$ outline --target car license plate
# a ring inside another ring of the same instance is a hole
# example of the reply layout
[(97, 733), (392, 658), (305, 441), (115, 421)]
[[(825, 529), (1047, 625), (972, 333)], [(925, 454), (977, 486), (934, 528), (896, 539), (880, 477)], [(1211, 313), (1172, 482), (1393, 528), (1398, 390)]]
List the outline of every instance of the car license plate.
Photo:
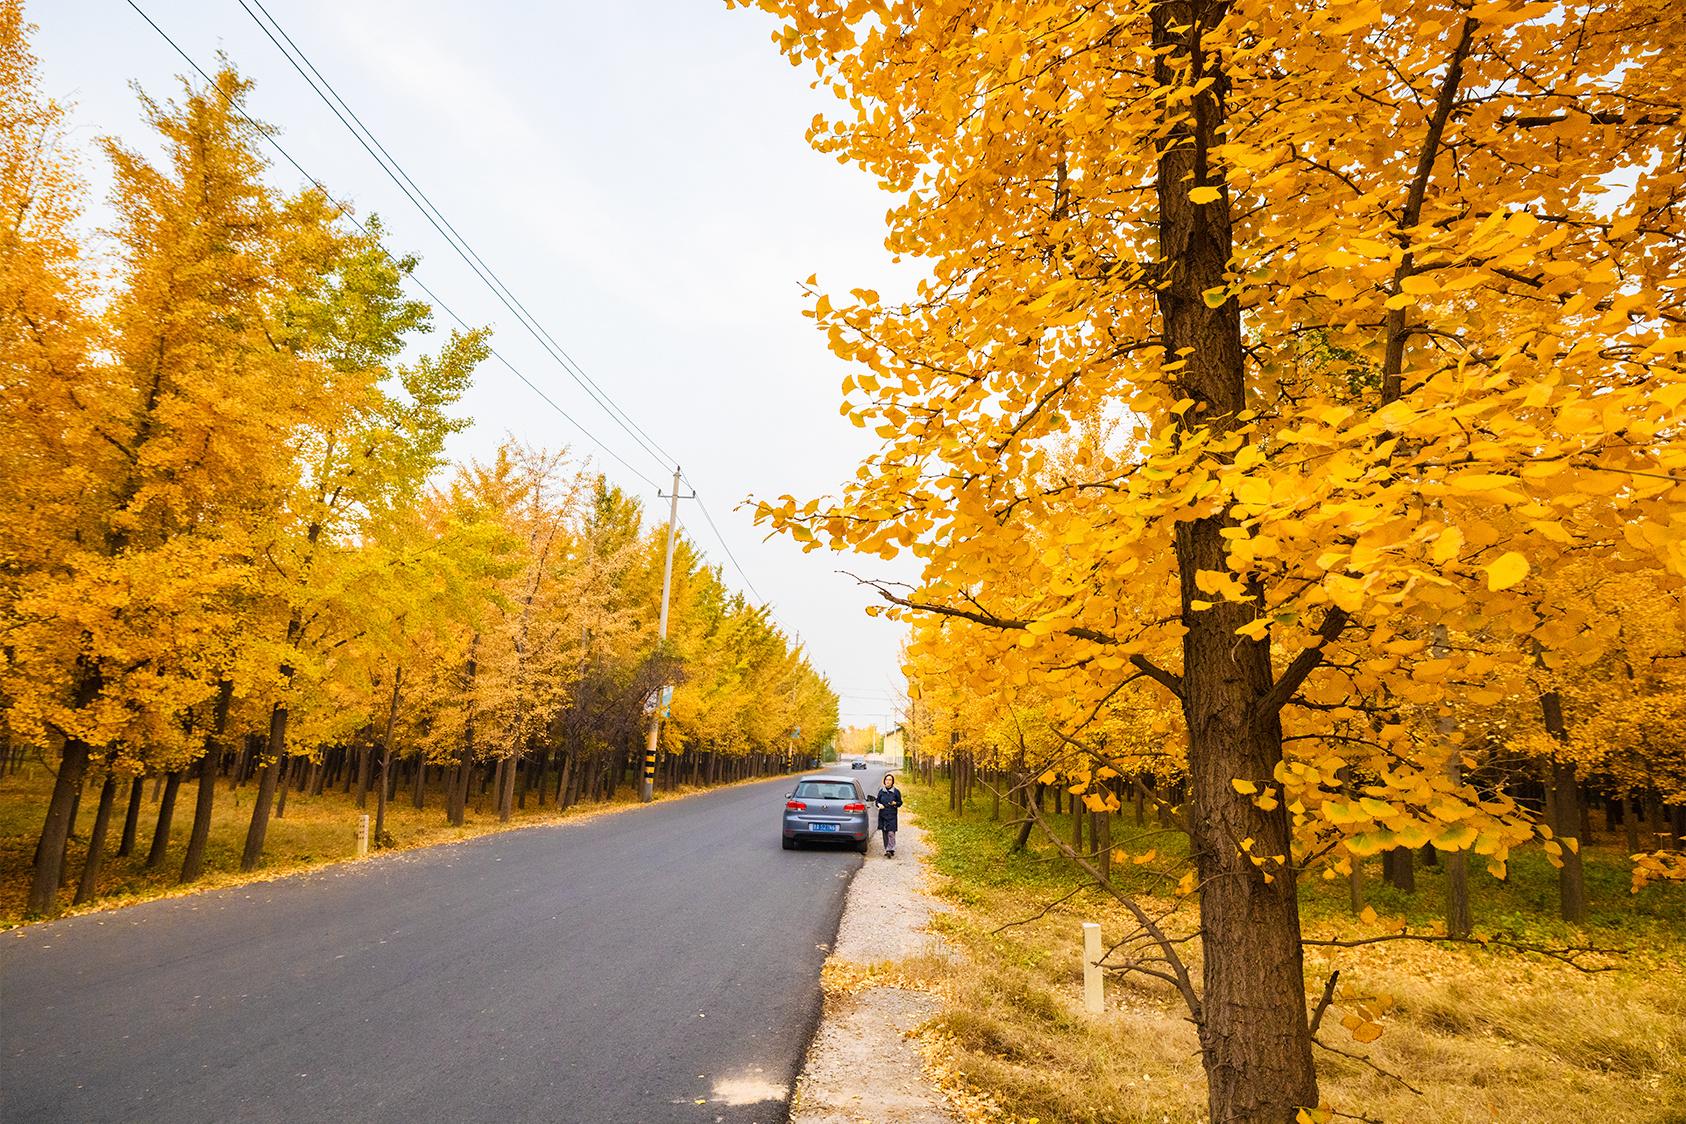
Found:
[(840, 826), (833, 824), (829, 824), (820, 823), (810, 825), (814, 831), (838, 831)]

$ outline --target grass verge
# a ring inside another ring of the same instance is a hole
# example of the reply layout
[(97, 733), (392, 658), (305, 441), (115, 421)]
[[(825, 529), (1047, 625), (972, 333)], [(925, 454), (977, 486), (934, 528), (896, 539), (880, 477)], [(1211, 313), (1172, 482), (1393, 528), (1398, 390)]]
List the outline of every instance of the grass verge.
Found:
[[(1318, 1051), (1322, 1096), (1339, 1111), (1381, 1121), (1683, 1124), (1686, 1120), (1686, 886), (1654, 886), (1630, 896), (1625, 858), (1615, 846), (1586, 847), (1591, 919), (1582, 929), (1555, 922), (1556, 874), (1538, 855), (1515, 856), (1508, 883), (1472, 875), (1473, 906), (1478, 935), (1625, 949), (1609, 971), (1591, 975), (1537, 956), (1438, 944), (1383, 944), (1360, 949), (1307, 949), (1307, 979), (1317, 990), (1333, 968), (1355, 996), (1392, 996), (1379, 1040), (1360, 1045), (1339, 1025), (1344, 1003), (1336, 1001), (1320, 1036), (1408, 1081), (1418, 1093), (1362, 1063)], [(930, 1029), (948, 1071), (963, 1073), (998, 1119), (1045, 1124), (1163, 1124), (1205, 1120), (1205, 1085), (1194, 1028), (1170, 987), (1142, 978), (1109, 979), (1106, 1012), (1088, 1016), (1081, 1006), (1080, 921), (1097, 921), (1112, 941), (1131, 930), (1122, 908), (1092, 889), (1029, 919), (1079, 883), (1071, 867), (1045, 842), (1026, 853), (1009, 853), (1013, 829), (990, 822), (987, 801), (957, 818), (947, 807), (946, 789), (909, 785), (909, 804), (934, 845), (938, 892), (952, 908), (936, 922), (958, 955), (944, 980), (945, 1010)], [(1442, 888), (1438, 872), (1419, 871), (1417, 892), (1409, 896), (1379, 884), (1379, 864), (1372, 864), (1366, 886), (1380, 920), (1368, 926), (1350, 915), (1345, 882), (1306, 884), (1301, 894), (1307, 936), (1375, 935), (1406, 924), (1421, 932), (1437, 921)], [(1157, 848), (1159, 860), (1114, 868), (1122, 884), (1169, 907), (1172, 881), (1152, 873), (1181, 847), (1181, 838), (1135, 827), (1127, 818), (1113, 820), (1113, 844), (1131, 853)], [(1185, 908), (1179, 929), (1192, 930), (1192, 909)], [(1069, 830), (1069, 817), (1053, 817), (1060, 830)]]

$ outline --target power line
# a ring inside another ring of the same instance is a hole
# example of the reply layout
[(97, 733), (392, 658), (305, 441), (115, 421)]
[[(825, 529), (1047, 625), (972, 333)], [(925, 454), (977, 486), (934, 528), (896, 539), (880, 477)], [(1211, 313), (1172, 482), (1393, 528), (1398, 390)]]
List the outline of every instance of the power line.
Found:
[[(665, 464), (676, 461), (580, 367), (467, 241), (380, 141), (264, 5), (262, 0), (237, 0), (246, 13), (392, 181), (518, 321), (644, 451)], [(714, 535), (750, 592), (777, 618), (730, 548), (701, 498), (697, 500)], [(275, 38), (278, 33), (286, 46)]]
[[(331, 203), (395, 265), (402, 264), (355, 216), (348, 205), (341, 202), (317, 179), (313, 176), (276, 140), (271, 131), (253, 118), (233, 99), (223, 92), (207, 72), (154, 21), (134, 0), (126, 0), (130, 7), (188, 64), (223, 101), (258, 132), (296, 171)], [(547, 404), (603, 452), (653, 488), (660, 488), (658, 484), (601, 441), (586, 427), (569, 414), (494, 347), (490, 353)], [(408, 278), (464, 331), (472, 331), (468, 323), (411, 272)]]
[[(521, 324), (606, 413), (648, 454), (667, 465), (676, 461), (580, 367), (467, 241), (393, 156), (274, 17), (261, 0), (237, 0), (245, 12), (289, 62), (346, 129), (439, 234)], [(721, 533), (701, 498), (697, 501), (715, 537), (747, 588), (775, 620), (788, 629), (757, 589)]]
[[(346, 129), (439, 234), (521, 324), (606, 413), (648, 454), (665, 464), (675, 460), (580, 367), (467, 241), (368, 127), (263, 4), (263, 0), (237, 0), (245, 12), (289, 62)], [(728, 545), (704, 503), (697, 500), (714, 535), (750, 592), (778, 620)]]
[(563, 348), (482, 258), (391, 154), (259, 0), (238, 0), (241, 7), (383, 171), (510, 313), (580, 387), (648, 454), (663, 464), (674, 464), (674, 459), (603, 390)]
[(727, 544), (706, 505), (697, 491), (695, 484), (687, 480), (693, 488), (694, 496), (705, 519), (729, 559), (752, 594), (766, 606), (766, 599), (757, 590)]

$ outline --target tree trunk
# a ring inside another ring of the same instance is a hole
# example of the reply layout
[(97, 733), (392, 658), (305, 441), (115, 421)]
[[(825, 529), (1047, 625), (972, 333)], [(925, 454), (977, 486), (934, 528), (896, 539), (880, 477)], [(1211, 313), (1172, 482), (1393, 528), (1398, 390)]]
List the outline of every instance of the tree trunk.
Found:
[[(1546, 815), (1561, 848), (1559, 874), (1560, 906), (1562, 919), (1571, 923), (1583, 923), (1586, 918), (1586, 900), (1584, 872), (1579, 846), (1581, 796), (1574, 765), (1553, 757), (1549, 763), (1549, 786)], [(1566, 745), (1568, 738), (1561, 697), (1556, 690), (1542, 692), (1540, 699), (1543, 723), (1548, 733), (1559, 743)]]
[(1473, 925), (1468, 885), (1468, 852), (1464, 850), (1448, 851), (1444, 862), (1446, 881), (1446, 915), (1447, 935), (1453, 938), (1461, 939), (1470, 937)]
[(543, 794), (548, 777), (551, 755), (551, 750), (547, 747), (539, 754), (535, 769), (529, 769), (526, 783), (522, 785), (518, 797), (518, 807), (525, 811), (527, 798), (530, 789), (540, 793), (539, 800), (543, 804)]
[(356, 767), (356, 795), (355, 802), (358, 809), (366, 809), (368, 792), (370, 784), (371, 759), (373, 752), (373, 746), (365, 743), (358, 747)]
[(465, 741), (461, 750), (456, 772), (453, 776), (447, 803), (447, 820), (454, 826), (462, 826), (465, 821), (474, 743), (475, 713), (473, 697), (478, 671), (477, 654), (479, 636), (477, 633), (471, 641), (465, 672), (466, 679), (465, 694), (469, 700), (467, 717), (465, 725)]
[(230, 775), (230, 789), (233, 790), (244, 782), (255, 738), (252, 734), (241, 739), (239, 752)]
[(561, 771), (558, 783), (558, 790), (557, 811), (562, 812), (567, 811), (574, 799), (573, 782), (576, 752), (565, 751), (562, 758)]
[(520, 755), (508, 757), (504, 761), (505, 772), (502, 781), (502, 788), (499, 795), (498, 804), (499, 822), (508, 823), (513, 816), (515, 791), (519, 774)]
[(1014, 852), (1022, 852), (1027, 849), (1035, 821), (1034, 817), (1027, 812), (1023, 818), (1011, 849)]
[(241, 870), (247, 872), (254, 870), (260, 864), (279, 772), (284, 762), (289, 709), (285, 704), (277, 703), (272, 709), (265, 760), (259, 770), (259, 790), (254, 801), (253, 811), (242, 854)]
[(98, 877), (103, 858), (103, 852), (116, 790), (116, 775), (109, 767), (102, 785), (95, 820), (90, 836), (89, 845), (77, 891), (72, 904), (82, 904), (96, 895)]
[[(1227, 1124), (1283, 1124), (1319, 1102), (1306, 1003), (1301, 935), (1294, 869), (1268, 857), (1292, 854), (1288, 813), (1281, 803), (1267, 812), (1232, 785), (1238, 778), (1268, 788), (1283, 757), (1278, 704), (1266, 704), (1275, 686), (1269, 643), (1238, 632), (1255, 614), (1251, 605), (1219, 599), (1206, 611), (1195, 611), (1194, 602), (1211, 600), (1195, 583), (1200, 571), (1226, 571), (1226, 513), (1176, 523), (1175, 542), (1183, 626), (1183, 674), (1176, 684), (1189, 736), (1187, 821), (1199, 885), (1204, 984), (1198, 1026), (1208, 1084), (1209, 1118)], [(1156, 186), (1159, 217), (1158, 300), (1167, 354), (1187, 358), (1170, 389), (1196, 404), (1181, 417), (1221, 435), (1248, 406), (1239, 306), (1233, 296), (1212, 308), (1204, 294), (1224, 288), (1233, 257), (1229, 205), (1220, 173), (1208, 166), (1209, 152), (1223, 137), (1226, 88), (1222, 54), (1202, 44), (1203, 31), (1228, 14), (1227, 4), (1169, 0), (1152, 7), (1155, 80), (1166, 90), (1206, 82), (1171, 126), (1158, 159)], [(1188, 193), (1198, 186), (1217, 186), (1221, 198), (1211, 205), (1194, 205)], [(1250, 854), (1237, 843), (1252, 838)]]
[(377, 806), (373, 839), (377, 847), (385, 845), (384, 817), (389, 794), (389, 776), (391, 772), (393, 751), (393, 731), (400, 698), (402, 670), (402, 665), (395, 667), (393, 688), (388, 715), (382, 739), (382, 751), (377, 798)]
[(1565, 922), (1585, 923), (1587, 907), (1583, 860), (1579, 852), (1581, 809), (1580, 789), (1573, 764), (1554, 760), (1552, 764), (1555, 805), (1555, 832), (1562, 849), (1559, 879), (1561, 916)]
[(233, 682), (224, 678), (219, 685), (219, 693), (211, 733), (207, 735), (199, 767), (199, 777), (194, 818), (179, 880), (185, 884), (196, 880), (203, 872), (204, 860), (213, 814), (217, 766), (222, 753), (221, 742), (232, 697)]
[(82, 789), (86, 783), (86, 780), (79, 786), (72, 802), (69, 817), (70, 829), (66, 836), (61, 858), (59, 888), (64, 889), (70, 885), (72, 877), (72, 869), (69, 857), (70, 842), (74, 837), (74, 828), (77, 822), (82, 795)]
[(89, 744), (73, 737), (65, 741), (60, 763), (37, 848), (34, 873), (27, 908), (29, 914), (43, 914), (53, 906), (64, 869), (64, 856), (90, 753)]
[(132, 781), (119, 846), (116, 853), (118, 857), (128, 857), (133, 851), (138, 828), (138, 819), (144, 793), (145, 778), (137, 775)]
[[(1469, 854), (1466, 849), (1446, 852), (1444, 865), (1446, 882), (1446, 923), (1448, 936), (1459, 939), (1468, 938), (1472, 932), (1473, 924), (1468, 885)], [(1454, 785), (1460, 785), (1463, 779), (1461, 766), (1455, 756), (1447, 768), (1449, 778)]]
[(178, 769), (167, 774), (150, 847), (145, 866), (146, 870), (155, 870), (160, 868), (168, 847), (174, 811), (182, 779), (182, 772)]
[(284, 817), (286, 803), (290, 787), (290, 781), (299, 764), (298, 759), (288, 755), (283, 760), (276, 785), (277, 795), (273, 816), (278, 819)]
[(1414, 852), (1409, 847), (1394, 847), (1386, 855), (1390, 861), (1389, 879), (1396, 888), (1406, 893), (1415, 893), (1415, 873)]

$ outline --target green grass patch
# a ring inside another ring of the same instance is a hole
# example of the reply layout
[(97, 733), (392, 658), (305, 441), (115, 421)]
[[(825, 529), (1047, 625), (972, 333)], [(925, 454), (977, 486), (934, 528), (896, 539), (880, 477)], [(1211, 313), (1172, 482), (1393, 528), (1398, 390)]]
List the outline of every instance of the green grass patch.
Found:
[[(1585, 846), (1589, 911), (1585, 927), (1560, 922), (1556, 871), (1539, 853), (1517, 853), (1502, 884), (1477, 865), (1469, 879), (1477, 934), (1553, 946), (1574, 944), (1625, 949), (1608, 972), (1589, 975), (1537, 955), (1440, 943), (1307, 950), (1308, 991), (1339, 967), (1343, 980), (1368, 993), (1393, 996), (1382, 1037), (1368, 1046), (1347, 1040), (1337, 1016), (1325, 1021), (1326, 1039), (1412, 1081), (1420, 1096), (1361, 1064), (1318, 1051), (1322, 1094), (1340, 1111), (1391, 1121), (1683, 1124), (1686, 1104), (1686, 886), (1654, 885), (1631, 895), (1627, 859), (1617, 838)], [(946, 786), (908, 785), (908, 804), (932, 842), (940, 892), (952, 908), (938, 926), (961, 955), (944, 980), (946, 1010), (940, 1021), (958, 1055), (950, 1062), (1019, 1121), (1090, 1124), (1205, 1120), (1205, 1086), (1193, 1025), (1170, 987), (1145, 978), (1109, 978), (1107, 1012), (1091, 1017), (1081, 1007), (1080, 921), (1099, 921), (1108, 940), (1121, 939), (1133, 924), (1112, 898), (1090, 888), (1043, 912), (1044, 907), (1080, 884), (1081, 876), (1037, 830), (1023, 853), (1011, 850), (1016, 828), (989, 819), (993, 804), (978, 800), (959, 817), (948, 809)], [(1377, 861), (1366, 868), (1365, 896), (1383, 920), (1369, 928), (1352, 916), (1345, 879), (1302, 884), (1302, 912), (1308, 936), (1374, 935), (1403, 924), (1426, 933), (1441, 919), (1444, 873), (1419, 864), (1414, 894), (1383, 885)], [(1112, 845), (1132, 856), (1158, 851), (1148, 864), (1114, 863), (1114, 879), (1131, 893), (1168, 907), (1187, 841), (1149, 824), (1137, 826), (1130, 808), (1111, 822)], [(1195, 910), (1185, 904), (1170, 927), (1192, 930)], [(1048, 816), (1054, 830), (1070, 840), (1070, 815)], [(1191, 971), (1199, 979), (1199, 950), (1190, 945)]]

